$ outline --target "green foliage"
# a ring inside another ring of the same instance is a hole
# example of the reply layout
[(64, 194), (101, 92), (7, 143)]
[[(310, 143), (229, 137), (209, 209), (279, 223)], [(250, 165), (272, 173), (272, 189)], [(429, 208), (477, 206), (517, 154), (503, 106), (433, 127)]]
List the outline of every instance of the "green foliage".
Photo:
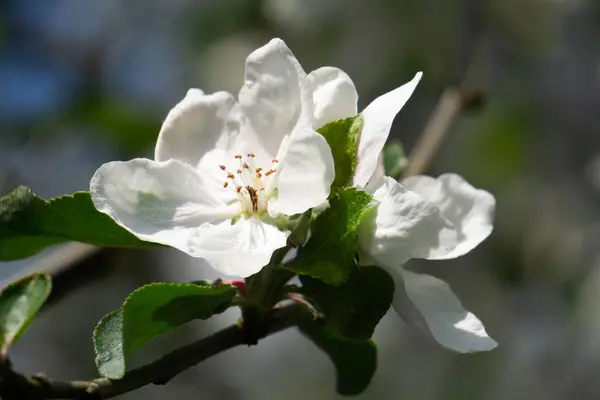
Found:
[(227, 285), (219, 285), (171, 283), (153, 283), (142, 287), (131, 293), (124, 303), (122, 308), (107, 315), (100, 321), (94, 332), (94, 345), (96, 353), (96, 363), (99, 371), (103, 376), (113, 379), (121, 378), (126, 370), (126, 362), (134, 353), (151, 340), (196, 319), (206, 319), (215, 314), (223, 312), (229, 307), (236, 292), (235, 286)]
[(377, 351), (375, 343), (371, 340), (366, 342), (358, 343), (342, 339), (333, 334), (322, 324), (317, 320), (312, 320), (310, 316), (305, 316), (299, 325), (301, 332), (305, 335), (327, 354), (335, 366), (337, 378), (337, 392), (343, 395), (355, 395), (364, 391), (368, 386), (375, 372), (377, 365)]
[(383, 161), (384, 165), (385, 175), (397, 178), (399, 177), (408, 163), (408, 159), (404, 151), (402, 143), (398, 140), (391, 140), (385, 147), (383, 151)]
[(319, 279), (331, 285), (339, 285), (345, 282), (355, 266), (355, 256), (358, 238), (357, 230), (361, 220), (367, 211), (371, 210), (376, 205), (371, 196), (366, 192), (353, 188), (342, 188), (330, 200), (330, 207), (318, 216), (312, 227), (312, 235), (304, 247), (299, 249), (298, 256), (285, 267), (296, 273)]
[(393, 299), (394, 285), (393, 279), (382, 268), (374, 267), (361, 267), (354, 270), (346, 283), (340, 286), (334, 287), (325, 284), (321, 281), (306, 277), (301, 277), (303, 285), (300, 291), (308, 300), (315, 307), (324, 315), (326, 323), (331, 332), (346, 339), (361, 342), (369, 340), (372, 336), (375, 328), (380, 320), (385, 314), (389, 308)]
[(295, 246), (299, 246), (305, 243), (307, 238), (310, 227), (311, 215), (311, 210), (307, 211), (299, 218), (298, 218), (289, 238), (289, 241), (295, 245)]
[(332, 151), (335, 167), (335, 179), (332, 185), (332, 188), (346, 187), (354, 175), (356, 165), (356, 160), (358, 136), (362, 129), (364, 120), (362, 115), (360, 114), (355, 116), (331, 122), (318, 130), (324, 137), (327, 141)]
[(118, 225), (109, 217), (96, 210), (88, 192), (79, 192), (69, 195), (47, 200), (37, 196), (28, 188), (22, 186), (17, 188), (7, 195), (0, 198), (0, 261), (12, 260), (29, 257), (51, 245), (69, 241), (77, 241), (94, 245), (113, 247), (128, 247), (149, 246), (153, 244), (140, 240)]
[(11, 345), (25, 332), (40, 309), (46, 300), (51, 290), (51, 280), (49, 276), (42, 274), (33, 274), (11, 283), (3, 289), (0, 295), (0, 338), (1, 354), (4, 356)]
[(123, 316), (120, 308), (109, 313), (102, 318), (94, 330), (93, 335), (94, 350), (96, 355), (95, 362), (99, 372), (103, 376), (113, 378), (119, 378), (124, 374), (125, 368), (125, 356), (123, 350)]

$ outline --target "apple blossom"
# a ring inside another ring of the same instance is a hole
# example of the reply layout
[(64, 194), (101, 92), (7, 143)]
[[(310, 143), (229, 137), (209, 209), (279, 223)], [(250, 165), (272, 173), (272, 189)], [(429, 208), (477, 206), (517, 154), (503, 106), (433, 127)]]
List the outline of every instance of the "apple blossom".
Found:
[(359, 251), (363, 253), (368, 263), (374, 263), (386, 269), (394, 279), (396, 285), (393, 307), (403, 320), (430, 336), (447, 348), (462, 352), (484, 351), (493, 349), (498, 344), (488, 336), (480, 320), (472, 313), (464, 309), (460, 302), (446, 283), (430, 275), (412, 272), (402, 267), (405, 262), (412, 258), (439, 260), (458, 257), (473, 249), (491, 233), (495, 200), (490, 193), (475, 188), (458, 175), (446, 174), (436, 179), (429, 177), (411, 177), (401, 184), (388, 177), (381, 178), (379, 185), (372, 195), (379, 203), (376, 208), (365, 217), (359, 231)]
[[(376, 264), (386, 269), (394, 279), (396, 286), (393, 307), (406, 322), (424, 332), (446, 347), (462, 352), (490, 350), (498, 344), (486, 334), (482, 323), (471, 313), (465, 310), (447, 284), (432, 276), (408, 271), (401, 266), (411, 258), (444, 259), (457, 257), (470, 251), (491, 233), (495, 199), (488, 192), (474, 188), (458, 175), (446, 174), (436, 179), (429, 177), (411, 177), (401, 184), (384, 175), (382, 163), (378, 159), (389, 134), (395, 116), (409, 99), (422, 76), (419, 72), (410, 82), (377, 98), (363, 110), (364, 124), (358, 144), (356, 165), (353, 186), (367, 190), (378, 203), (377, 207), (366, 215), (359, 230), (359, 249), (362, 264)], [(325, 67), (309, 73), (315, 104), (315, 119), (317, 127), (333, 120), (354, 116), (357, 112), (357, 93), (351, 80), (343, 71), (332, 67)]]
[(206, 94), (198, 89), (190, 89), (185, 98), (168, 113), (160, 131), (153, 160), (139, 158), (126, 162), (110, 162), (100, 167), (91, 180), (90, 191), (95, 207), (140, 239), (172, 246), (193, 256), (204, 258), (210, 265), (224, 274), (246, 277), (257, 272), (268, 263), (274, 250), (285, 246), (289, 232), (286, 225), (287, 217), (301, 213), (326, 202), (335, 173), (331, 151), (325, 139), (312, 128), (314, 108), (312, 92), (308, 78), (293, 54), (281, 40), (275, 39), (247, 56), (244, 84), (237, 99), (225, 92)]

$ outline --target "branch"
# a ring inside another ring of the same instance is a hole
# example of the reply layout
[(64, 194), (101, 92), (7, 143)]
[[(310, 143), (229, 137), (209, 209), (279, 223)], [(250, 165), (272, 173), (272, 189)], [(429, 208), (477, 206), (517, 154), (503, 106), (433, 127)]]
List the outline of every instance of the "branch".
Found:
[(442, 93), (433, 112), (428, 121), (419, 140), (410, 154), (409, 162), (403, 173), (402, 178), (421, 174), (425, 171), (433, 157), (438, 151), (443, 141), (458, 118), (466, 111), (479, 107), (483, 101), (483, 96), (480, 92), (467, 87), (465, 83), (474, 65), (478, 44), (483, 42), (483, 32), (485, 28), (485, 13), (480, 0), (462, 0), (460, 4), (463, 11), (462, 18), (460, 25), (462, 28), (457, 38), (457, 44), (455, 53), (448, 77), (448, 86)]
[[(54, 381), (42, 375), (37, 375), (27, 378), (11, 370), (9, 365), (5, 365), (0, 371), (0, 398), (5, 399), (33, 399), (37, 400), (48, 399), (106, 399), (135, 390), (149, 384), (165, 384), (172, 378), (183, 371), (219, 353), (246, 343), (244, 331), (239, 325), (233, 325), (191, 344), (182, 347), (151, 363), (128, 372), (123, 378), (116, 380), (101, 378), (90, 381)], [(289, 305), (276, 310), (267, 320), (263, 338), (296, 325), (299, 309), (297, 305)]]
[(476, 107), (482, 103), (482, 95), (476, 91), (463, 88), (457, 88), (451, 87), (444, 90), (436, 106), (421, 135), (420, 139), (411, 153), (409, 158), (409, 162), (403, 173), (404, 178), (415, 175), (422, 174), (426, 169), (434, 155), (437, 153), (444, 139), (457, 119), (466, 110)]

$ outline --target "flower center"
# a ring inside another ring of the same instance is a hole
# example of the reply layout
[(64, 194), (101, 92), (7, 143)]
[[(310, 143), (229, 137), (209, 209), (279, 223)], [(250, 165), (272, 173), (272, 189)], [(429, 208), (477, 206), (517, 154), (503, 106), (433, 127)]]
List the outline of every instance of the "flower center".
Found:
[(250, 214), (262, 214), (267, 212), (267, 206), (269, 197), (273, 191), (274, 175), (277, 171), (275, 168), (278, 162), (276, 159), (271, 160), (271, 167), (267, 171), (262, 167), (257, 165), (255, 153), (247, 153), (246, 156), (240, 154), (234, 155), (234, 161), (230, 166), (237, 167), (233, 173), (224, 165), (219, 165), (219, 167), (226, 175), (226, 179), (223, 184), (223, 188), (230, 188), (235, 191), (243, 206), (244, 211)]

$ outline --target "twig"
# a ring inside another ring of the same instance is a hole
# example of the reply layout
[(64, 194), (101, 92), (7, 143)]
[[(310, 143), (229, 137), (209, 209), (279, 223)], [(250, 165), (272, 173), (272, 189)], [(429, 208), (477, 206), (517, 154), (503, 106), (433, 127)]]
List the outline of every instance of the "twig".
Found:
[(422, 174), (425, 170), (433, 157), (437, 152), (445, 136), (450, 130), (449, 128), (460, 113), (461, 109), (461, 104), (460, 95), (456, 89), (446, 89), (442, 94), (432, 115), (428, 121), (419, 141), (415, 146), (410, 155), (408, 164), (403, 173), (404, 178), (415, 175)]
[(408, 164), (403, 173), (404, 178), (415, 175), (422, 174), (426, 169), (434, 155), (438, 152), (440, 146), (456, 121), (463, 111), (475, 107), (481, 103), (482, 99), (481, 93), (463, 88), (447, 88), (442, 94), (418, 142), (410, 155)]
[(456, 121), (463, 112), (481, 106), (484, 97), (480, 92), (467, 87), (465, 83), (469, 74), (472, 70), (477, 51), (478, 44), (483, 42), (485, 23), (485, 13), (480, 0), (462, 0), (461, 5), (463, 12), (461, 24), (462, 28), (458, 36), (456, 49), (448, 78), (448, 86), (442, 93), (435, 108), (424, 129), (418, 142), (410, 154), (409, 162), (403, 173), (402, 178), (421, 174), (425, 171), (433, 157), (438, 151), (443, 141)]
[[(7, 366), (0, 370), (0, 398), (5, 399), (33, 399), (37, 400), (48, 399), (106, 399), (135, 390), (149, 384), (165, 384), (172, 378), (183, 371), (215, 355), (232, 348), (246, 343), (243, 329), (237, 325), (233, 325), (205, 338), (176, 350), (154, 362), (128, 372), (123, 378), (116, 380), (101, 378), (90, 381), (54, 381), (42, 375), (38, 375), (28, 378), (13, 371)], [(264, 337), (268, 336), (296, 325), (299, 309), (298, 305), (289, 305), (277, 310), (267, 319)]]
[(21, 268), (14, 274), (3, 280), (5, 282), (11, 282), (25, 275), (36, 272), (43, 272), (49, 275), (54, 276), (60, 275), (76, 265), (95, 255), (104, 249), (90, 245), (76, 242), (67, 242), (47, 251), (42, 258), (37, 258)]

